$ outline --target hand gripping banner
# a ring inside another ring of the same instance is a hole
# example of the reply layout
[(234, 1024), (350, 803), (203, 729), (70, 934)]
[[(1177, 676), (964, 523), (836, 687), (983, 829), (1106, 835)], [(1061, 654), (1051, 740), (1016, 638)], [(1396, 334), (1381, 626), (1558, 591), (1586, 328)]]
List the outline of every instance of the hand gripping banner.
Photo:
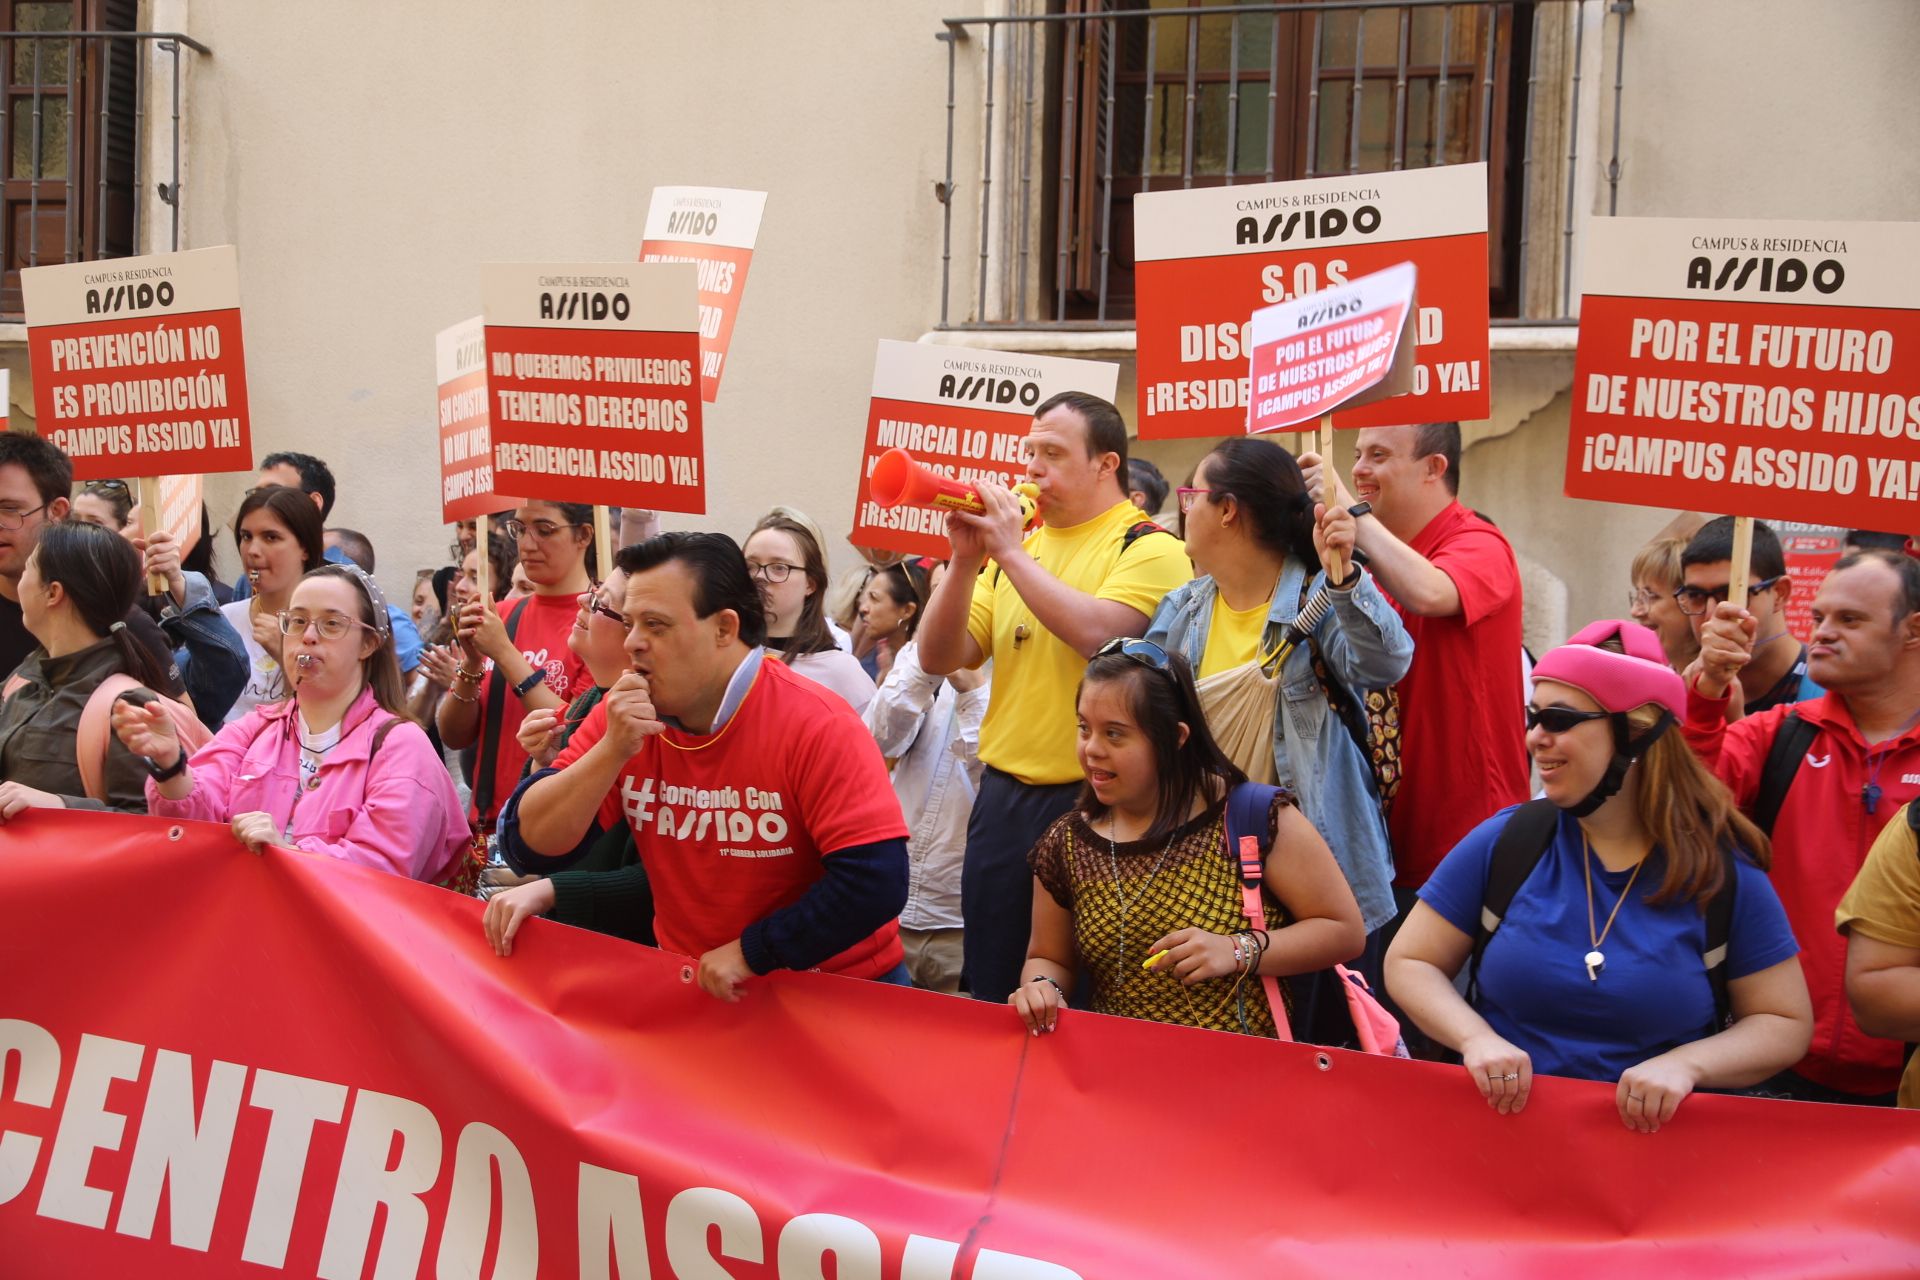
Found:
[(1611, 1086), (1542, 1080), (1521, 1116), (1496, 1116), (1458, 1070), (1070, 1012), (1055, 1035), (1031, 1037), (1006, 1008), (835, 977), (783, 974), (756, 982), (737, 1006), (704, 996), (682, 958), (535, 920), (505, 961), (485, 948), (475, 900), (308, 854), (245, 854), (224, 828), (137, 817), (33, 810), (0, 828), (0, 864), (16, 905), (0, 935), (0, 1266), (8, 1280), (105, 1276), (837, 1277), (841, 1280), (1046, 1280), (1236, 1276), (1885, 1275), (1920, 1258), (1920, 1119), (1909, 1113), (1695, 1096), (1658, 1135), (1630, 1134), (1616, 1117)]

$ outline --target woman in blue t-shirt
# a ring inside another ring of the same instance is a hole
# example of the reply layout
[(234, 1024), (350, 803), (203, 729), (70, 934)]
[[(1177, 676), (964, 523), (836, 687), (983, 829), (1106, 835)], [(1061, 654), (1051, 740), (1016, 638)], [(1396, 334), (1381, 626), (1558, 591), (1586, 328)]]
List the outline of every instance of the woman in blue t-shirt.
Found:
[[(1459, 842), (1428, 881), (1387, 956), (1385, 981), (1396, 1002), (1431, 1038), (1458, 1051), (1481, 1094), (1503, 1115), (1523, 1108), (1535, 1073), (1617, 1082), (1616, 1102), (1626, 1127), (1653, 1133), (1696, 1087), (1732, 1089), (1757, 1084), (1805, 1055), (1813, 1019), (1794, 939), (1764, 869), (1771, 860), (1768, 839), (1735, 809), (1731, 795), (1699, 762), (1673, 725), (1685, 713), (1685, 689), (1651, 630), (1627, 621), (1593, 623), (1537, 664), (1527, 740), (1547, 801), (1557, 808), (1550, 838), (1482, 951), (1471, 1004), (1456, 991), (1455, 980), (1472, 955), (1498, 839), (1521, 806), (1496, 813)], [(1708, 968), (1706, 908), (1732, 874), (1734, 897), (1725, 963), (1731, 1023), (1720, 1030)]]

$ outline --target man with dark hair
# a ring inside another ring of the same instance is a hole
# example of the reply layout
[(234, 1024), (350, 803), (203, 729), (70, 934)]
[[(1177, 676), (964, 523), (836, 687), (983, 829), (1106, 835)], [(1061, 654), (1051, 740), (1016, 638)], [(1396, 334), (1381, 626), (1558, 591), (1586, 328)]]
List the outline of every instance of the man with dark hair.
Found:
[(1161, 598), (1192, 576), (1181, 542), (1146, 520), (1126, 496), (1126, 427), (1116, 407), (1096, 397), (1070, 391), (1040, 404), (1030, 430), (1028, 476), (1039, 488), (1039, 527), (1026, 536), (1019, 501), (1006, 488), (988, 482), (979, 488), (987, 513), (950, 517), (951, 563), (916, 632), (922, 668), (933, 677), (994, 661), (994, 694), (980, 728), (981, 785), (971, 816), (961, 879), (966, 981), (972, 996), (1000, 1004), (1011, 993), (1026, 957), (1033, 884), (1026, 854), (1049, 825), (1073, 804), (1082, 775), (1076, 751), (1074, 695), (1088, 657), (1114, 636), (1142, 636)]
[[(1513, 550), (1496, 527), (1458, 502), (1461, 441), (1457, 422), (1360, 429), (1357, 433), (1352, 481), (1358, 494), (1357, 546), (1400, 613), (1415, 644), (1411, 668), (1401, 683), (1402, 780), (1388, 819), (1396, 868), (1396, 892), (1403, 914), (1434, 867), (1468, 831), (1503, 807), (1526, 800), (1529, 767), (1524, 738), (1521, 583)], [(1300, 459), (1311, 492), (1320, 492), (1322, 459), (1310, 453)], [(1338, 501), (1353, 502), (1335, 475)]]
[[(721, 534), (674, 532), (622, 549), (615, 563), (629, 575), (623, 607), (631, 665), (583, 722), (554, 765), (523, 782), (501, 813), (501, 851), (518, 870), (559, 871), (580, 858), (616, 822), (628, 823), (655, 905), (655, 931), (662, 948), (697, 957), (700, 985), (717, 998), (735, 1001), (750, 978), (779, 969), (814, 969), (905, 984), (906, 969), (896, 921), (907, 894), (906, 826), (873, 738), (842, 698), (767, 657), (763, 602), (737, 545)], [(495, 896), (485, 916), (489, 937), (504, 956), (521, 919), (556, 907), (556, 881), (541, 880)], [(569, 891), (592, 893), (594, 882), (623, 875), (611, 871)]]
[(1170, 489), (1168, 483), (1156, 465), (1150, 459), (1130, 458), (1127, 465), (1129, 500), (1150, 517), (1157, 516), (1164, 508)]
[[(1787, 628), (1787, 607), (1793, 590), (1782, 546), (1774, 530), (1763, 521), (1753, 521), (1746, 608), (1758, 625), (1751, 659), (1738, 673), (1744, 700), (1744, 714), (1753, 715), (1776, 706), (1820, 697), (1822, 690), (1809, 674), (1807, 648), (1793, 639)], [(1723, 516), (1705, 523), (1682, 551), (1682, 582), (1674, 596), (1682, 612), (1686, 613), (1697, 637), (1719, 603), (1728, 600), (1732, 566), (1734, 518)]]
[(280, 485), (299, 489), (316, 503), (323, 521), (330, 516), (336, 497), (335, 477), (325, 462), (308, 454), (293, 452), (275, 452), (261, 460), (257, 486)]
[(1807, 1058), (1760, 1089), (1803, 1100), (1892, 1104), (1906, 1053), (1903, 1044), (1865, 1033), (1849, 1007), (1845, 989), (1846, 943), (1835, 930), (1837, 908), (1889, 818), (1920, 795), (1920, 561), (1884, 551), (1862, 551), (1841, 558), (1814, 598), (1809, 667), (1825, 694), (1727, 722), (1728, 693), (1744, 667), (1754, 661), (1760, 618), (1735, 602), (1720, 600), (1701, 631), (1702, 653), (1689, 695), (1684, 731), (1689, 744), (1729, 787), (1737, 803), (1772, 837), (1771, 879), (1802, 949), (1800, 959), (1814, 1004), (1815, 1031)]

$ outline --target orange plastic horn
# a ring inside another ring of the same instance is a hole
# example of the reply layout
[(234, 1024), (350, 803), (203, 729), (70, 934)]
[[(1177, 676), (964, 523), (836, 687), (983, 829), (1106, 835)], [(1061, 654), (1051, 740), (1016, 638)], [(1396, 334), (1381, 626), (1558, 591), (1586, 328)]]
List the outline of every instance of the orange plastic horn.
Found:
[[(883, 453), (876, 462), (868, 480), (872, 500), (885, 509), (904, 504), (931, 507), (940, 510), (982, 514), (986, 510), (976, 487), (940, 475), (914, 460), (905, 449), (894, 448)], [(1037, 487), (1024, 482), (1013, 489), (1022, 504), (1023, 524), (1031, 522), (1036, 510)]]

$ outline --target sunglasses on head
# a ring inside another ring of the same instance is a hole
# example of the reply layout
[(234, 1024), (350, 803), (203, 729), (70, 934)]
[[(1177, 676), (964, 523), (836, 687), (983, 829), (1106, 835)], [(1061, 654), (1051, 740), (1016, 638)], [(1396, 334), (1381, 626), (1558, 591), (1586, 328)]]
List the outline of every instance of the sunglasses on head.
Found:
[(1609, 718), (1612, 713), (1604, 710), (1583, 711), (1561, 706), (1538, 708), (1528, 706), (1525, 711), (1526, 726), (1530, 730), (1538, 727), (1554, 734), (1565, 734), (1584, 722)]
[(1143, 639), (1124, 637), (1116, 637), (1102, 644), (1093, 655), (1095, 659), (1116, 655), (1125, 657), (1158, 671), (1170, 673), (1170, 660), (1165, 650), (1155, 643)]

